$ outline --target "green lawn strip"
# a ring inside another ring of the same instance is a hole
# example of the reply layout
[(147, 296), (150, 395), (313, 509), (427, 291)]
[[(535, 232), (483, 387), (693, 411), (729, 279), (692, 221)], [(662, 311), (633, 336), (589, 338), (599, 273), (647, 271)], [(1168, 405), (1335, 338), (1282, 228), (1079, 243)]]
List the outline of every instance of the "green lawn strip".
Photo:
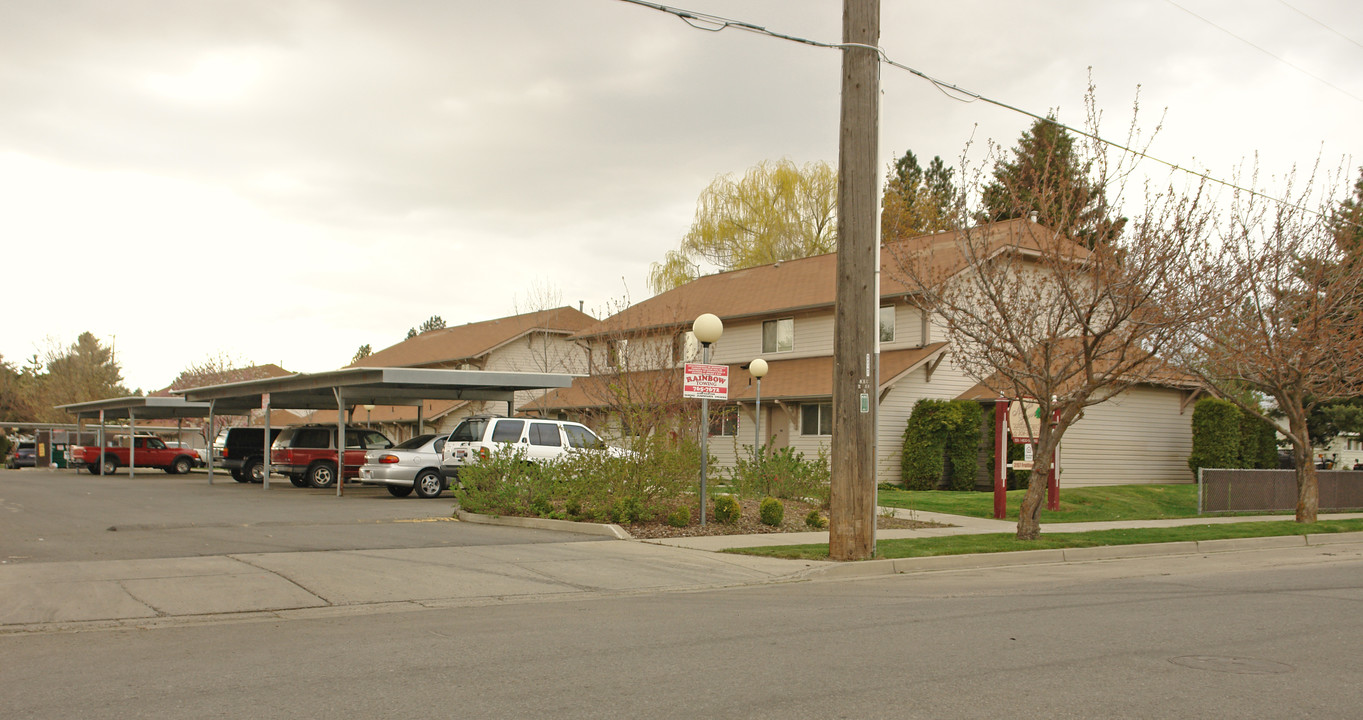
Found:
[[(1147, 484), (1099, 487), (1067, 488), (1060, 491), (1060, 511), (1041, 511), (1041, 523), (1103, 521), (1197, 517), (1197, 488), (1195, 484)], [(911, 491), (881, 488), (878, 493), (878, 502), (882, 506), (985, 518), (993, 518), (993, 494), (985, 492)], [(1016, 520), (1025, 489), (1007, 492), (1007, 519)]]
[[(1067, 533), (1048, 533), (1033, 541), (1019, 541), (1010, 533), (980, 534), (914, 539), (886, 539), (877, 541), (877, 559), (887, 559), (1020, 551), (1222, 539), (1351, 532), (1363, 531), (1363, 519), (1349, 519), (1303, 524), (1292, 521), (1269, 521), (1185, 526), (1165, 528), (1139, 528)], [(828, 544), (814, 544), (730, 549), (723, 552), (789, 559), (828, 560)]]

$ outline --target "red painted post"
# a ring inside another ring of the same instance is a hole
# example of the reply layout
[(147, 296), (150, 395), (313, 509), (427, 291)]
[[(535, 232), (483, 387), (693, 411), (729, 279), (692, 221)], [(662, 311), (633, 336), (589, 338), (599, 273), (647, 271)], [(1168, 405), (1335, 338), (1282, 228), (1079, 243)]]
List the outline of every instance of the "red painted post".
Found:
[[(1051, 460), (1048, 476), (1047, 493), (1047, 510), (1052, 511), (1056, 511), (1060, 510), (1058, 483), (1059, 446), (1058, 442), (1053, 450), (1053, 456)], [(1058, 426), (1059, 412), (1057, 409), (1054, 415), (1052, 426), (1054, 428)]]
[(1006, 480), (1008, 447), (1006, 422), (1008, 399), (1000, 397), (995, 402), (995, 461), (994, 484), (994, 519), (1002, 519), (1006, 518)]

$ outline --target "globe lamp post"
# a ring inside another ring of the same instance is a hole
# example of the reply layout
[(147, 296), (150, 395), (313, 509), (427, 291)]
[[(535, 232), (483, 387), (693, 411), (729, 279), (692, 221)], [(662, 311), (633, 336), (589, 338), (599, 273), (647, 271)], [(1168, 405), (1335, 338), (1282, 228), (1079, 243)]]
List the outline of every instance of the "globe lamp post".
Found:
[[(723, 323), (718, 317), (710, 313), (701, 314), (694, 322), (692, 330), (693, 334), (702, 345), (702, 364), (709, 364), (710, 344), (718, 341), (723, 332)], [(700, 426), (701, 473), (700, 496), (700, 524), (703, 528), (706, 524), (706, 508), (708, 500), (707, 487), (707, 463), (708, 459), (707, 442), (709, 417), (708, 416), (708, 398), (703, 397), (702, 402)]]

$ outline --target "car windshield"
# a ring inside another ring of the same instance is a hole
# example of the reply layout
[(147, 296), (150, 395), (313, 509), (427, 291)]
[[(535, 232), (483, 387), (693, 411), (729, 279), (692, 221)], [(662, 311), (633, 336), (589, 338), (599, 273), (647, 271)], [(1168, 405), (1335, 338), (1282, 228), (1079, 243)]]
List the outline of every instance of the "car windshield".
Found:
[(486, 418), (470, 418), (463, 421), (452, 431), (449, 437), (449, 441), (454, 442), (470, 442), (481, 440), (488, 421)]
[(429, 434), (424, 435), (419, 435), (397, 445), (392, 449), (407, 450), (415, 450), (419, 449), (435, 437), (435, 435)]

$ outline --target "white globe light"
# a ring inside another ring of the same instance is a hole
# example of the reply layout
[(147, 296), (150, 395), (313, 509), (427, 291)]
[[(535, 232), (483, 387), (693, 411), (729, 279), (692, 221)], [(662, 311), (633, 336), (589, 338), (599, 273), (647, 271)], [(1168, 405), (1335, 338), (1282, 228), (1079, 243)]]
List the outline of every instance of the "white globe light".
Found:
[(760, 358), (759, 358), (752, 361), (749, 366), (749, 373), (755, 378), (760, 379), (766, 375), (768, 371), (768, 365), (766, 361)]
[(715, 315), (708, 312), (699, 316), (693, 323), (693, 333), (699, 342), (709, 344), (716, 342), (723, 333), (723, 322)]

